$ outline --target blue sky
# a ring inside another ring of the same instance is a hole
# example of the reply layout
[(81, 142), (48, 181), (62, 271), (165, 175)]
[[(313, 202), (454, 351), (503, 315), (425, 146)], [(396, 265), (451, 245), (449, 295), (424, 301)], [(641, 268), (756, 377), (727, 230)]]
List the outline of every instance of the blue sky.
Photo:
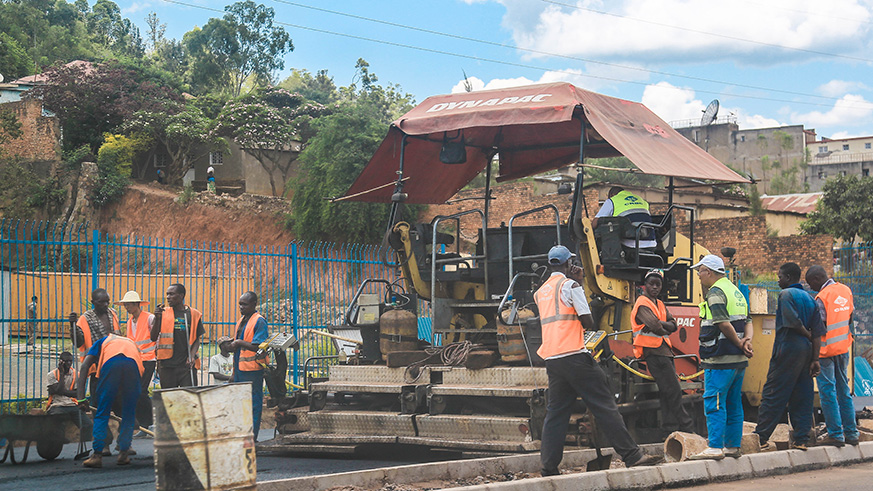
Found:
[[(709, 100), (720, 99), (720, 116), (735, 115), (742, 129), (797, 123), (816, 130), (819, 137), (873, 136), (873, 0), (602, 0), (355, 0), (262, 0), (276, 11), (275, 20), (290, 33), (296, 50), (286, 56), (283, 78), (292, 67), (313, 72), (326, 68), (339, 86), (351, 83), (357, 58), (365, 58), (382, 83), (398, 84), (419, 102), (428, 96), (461, 90), (465, 72), (476, 89), (565, 80), (582, 88), (643, 103), (667, 121), (698, 119)], [(167, 26), (167, 37), (180, 39), (185, 32), (204, 24), (232, 1), (180, 0), (190, 6), (159, 0), (117, 1), (126, 16), (146, 34), (145, 16), (153, 10)]]

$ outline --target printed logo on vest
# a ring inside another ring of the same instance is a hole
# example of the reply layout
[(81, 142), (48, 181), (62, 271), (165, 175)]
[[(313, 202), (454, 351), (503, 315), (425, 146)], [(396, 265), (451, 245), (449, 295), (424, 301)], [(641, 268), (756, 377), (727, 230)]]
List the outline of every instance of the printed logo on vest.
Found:
[(845, 298), (841, 296), (838, 296), (834, 301), (834, 303), (840, 306), (844, 306), (848, 303), (848, 299)]

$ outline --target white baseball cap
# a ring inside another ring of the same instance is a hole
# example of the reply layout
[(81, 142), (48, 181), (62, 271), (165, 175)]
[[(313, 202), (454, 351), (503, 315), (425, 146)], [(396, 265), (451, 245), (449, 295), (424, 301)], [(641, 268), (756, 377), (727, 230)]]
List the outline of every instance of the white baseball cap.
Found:
[(725, 267), (722, 258), (716, 255), (710, 254), (705, 256), (697, 263), (692, 266), (691, 265), (691, 269), (696, 269), (703, 266), (717, 273), (721, 274), (725, 274)]

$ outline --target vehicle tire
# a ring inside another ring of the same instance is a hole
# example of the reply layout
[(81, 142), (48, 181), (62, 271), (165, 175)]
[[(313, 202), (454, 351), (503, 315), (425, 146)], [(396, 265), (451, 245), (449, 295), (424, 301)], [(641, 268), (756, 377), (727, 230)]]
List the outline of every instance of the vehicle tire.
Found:
[(53, 460), (59, 456), (63, 448), (63, 441), (60, 439), (46, 439), (37, 441), (36, 447), (38, 455), (46, 460)]

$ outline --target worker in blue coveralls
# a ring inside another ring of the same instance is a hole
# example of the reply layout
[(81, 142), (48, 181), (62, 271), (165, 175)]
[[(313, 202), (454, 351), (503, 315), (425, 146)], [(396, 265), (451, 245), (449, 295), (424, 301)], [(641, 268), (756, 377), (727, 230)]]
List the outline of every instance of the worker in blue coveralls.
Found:
[(130, 463), (129, 454), (134, 427), (136, 408), (141, 388), (141, 377), (144, 370), (139, 351), (135, 343), (128, 338), (114, 334), (110, 334), (93, 343), (86, 355), (80, 369), (77, 387), (77, 402), (85, 411), (89, 409), (88, 399), (85, 399), (86, 380), (91, 366), (96, 365), (97, 369), (96, 376), (97, 380), (96, 393), (91, 395), (97, 400), (97, 410), (94, 417), (93, 440), (93, 455), (83, 463), (85, 467), (102, 468), (103, 448), (105, 444), (109, 415), (114, 401), (118, 398), (122, 407), (118, 441), (120, 452), (117, 459), (117, 465), (126, 465)]
[(259, 348), (260, 344), (266, 341), (268, 336), (268, 327), (266, 321), (257, 311), (258, 296), (253, 292), (248, 290), (239, 299), (239, 311), (242, 316), (238, 322), (235, 338), (231, 343), (231, 349), (234, 353), (234, 363), (233, 382), (252, 382), (252, 407), (254, 440), (257, 441), (263, 404), (264, 369), (267, 359), (267, 353)]
[(827, 333), (816, 303), (800, 284), (801, 269), (798, 264), (791, 262), (781, 265), (778, 274), (778, 280), (781, 291), (778, 298), (775, 322), (776, 333), (767, 376), (758, 413), (758, 423), (755, 431), (759, 436), (762, 450), (770, 447), (768, 441), (787, 408), (792, 428), (792, 448), (806, 450), (813, 419), (814, 378), (821, 372), (819, 360), (821, 337)]

